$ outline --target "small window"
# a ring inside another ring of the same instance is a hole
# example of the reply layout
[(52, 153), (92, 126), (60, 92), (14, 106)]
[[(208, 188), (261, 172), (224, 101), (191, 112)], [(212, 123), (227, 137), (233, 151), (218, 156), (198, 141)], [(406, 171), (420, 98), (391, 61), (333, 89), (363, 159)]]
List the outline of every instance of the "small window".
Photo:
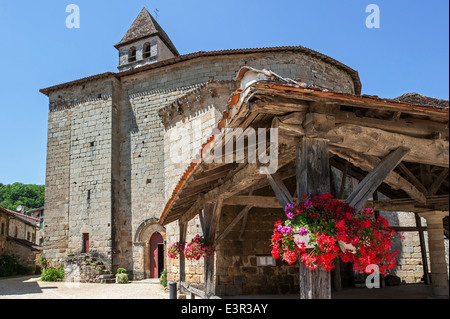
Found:
[(4, 235), (4, 231), (5, 225), (3, 222), (1, 225), (1, 235)]
[(271, 256), (256, 256), (257, 266), (260, 267), (271, 267), (276, 266), (276, 260)]
[(145, 43), (143, 47), (143, 55), (144, 59), (147, 58), (149, 58), (151, 54), (151, 48), (150, 43)]
[(136, 60), (136, 49), (135, 47), (131, 47), (129, 50), (129, 55), (128, 62), (135, 62)]

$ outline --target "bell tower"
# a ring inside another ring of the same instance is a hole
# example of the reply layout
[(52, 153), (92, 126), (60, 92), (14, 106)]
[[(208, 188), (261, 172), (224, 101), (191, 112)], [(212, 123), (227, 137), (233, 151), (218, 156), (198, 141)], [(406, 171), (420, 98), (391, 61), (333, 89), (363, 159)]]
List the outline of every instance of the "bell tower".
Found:
[(149, 12), (144, 7), (138, 16), (122, 39), (115, 47), (119, 52), (119, 64), (118, 68), (120, 72), (135, 68), (149, 64), (158, 62), (178, 56), (179, 53), (167, 34)]

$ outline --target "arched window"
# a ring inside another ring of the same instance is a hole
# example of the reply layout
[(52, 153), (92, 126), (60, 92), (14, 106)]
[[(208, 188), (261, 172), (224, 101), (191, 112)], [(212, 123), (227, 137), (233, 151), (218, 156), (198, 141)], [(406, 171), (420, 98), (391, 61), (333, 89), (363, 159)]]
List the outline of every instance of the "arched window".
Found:
[(150, 42), (149, 44), (148, 42), (143, 45), (143, 56), (144, 60), (145, 58), (149, 58), (151, 54), (151, 49)]
[(136, 60), (136, 49), (135, 47), (131, 47), (129, 50), (128, 62), (131, 63), (131, 62), (135, 62)]

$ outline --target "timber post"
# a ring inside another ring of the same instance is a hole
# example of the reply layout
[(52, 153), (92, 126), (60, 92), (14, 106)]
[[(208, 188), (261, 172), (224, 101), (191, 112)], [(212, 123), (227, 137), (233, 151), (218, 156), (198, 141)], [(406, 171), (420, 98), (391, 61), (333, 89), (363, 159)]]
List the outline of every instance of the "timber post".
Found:
[[(305, 195), (312, 196), (317, 196), (321, 194), (330, 192), (328, 141), (323, 139), (309, 138), (304, 138), (297, 146), (296, 166), (297, 174), (297, 192), (299, 200)], [(299, 261), (300, 291), (300, 299), (331, 299), (331, 277), (330, 272), (319, 268), (312, 271), (307, 268), (303, 262)]]

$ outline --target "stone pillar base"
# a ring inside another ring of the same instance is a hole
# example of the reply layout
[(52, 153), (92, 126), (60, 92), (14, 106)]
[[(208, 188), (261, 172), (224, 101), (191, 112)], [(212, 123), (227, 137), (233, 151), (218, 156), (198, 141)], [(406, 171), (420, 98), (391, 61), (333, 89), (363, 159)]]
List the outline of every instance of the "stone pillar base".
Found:
[(444, 235), (443, 219), (450, 214), (449, 212), (439, 211), (433, 211), (418, 214), (422, 217), (425, 218), (427, 222), (430, 263), (432, 283), (433, 293), (433, 298), (445, 299), (449, 299), (449, 283), (447, 269), (447, 264), (445, 258)]

